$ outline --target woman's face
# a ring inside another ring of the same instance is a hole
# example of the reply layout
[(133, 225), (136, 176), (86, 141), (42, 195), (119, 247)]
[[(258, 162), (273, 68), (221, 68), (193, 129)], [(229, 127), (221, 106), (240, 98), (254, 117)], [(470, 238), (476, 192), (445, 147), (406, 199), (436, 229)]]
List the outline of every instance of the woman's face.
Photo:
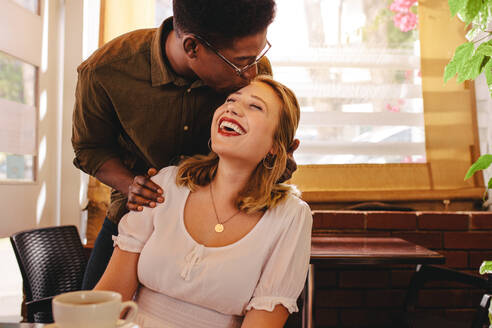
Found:
[(217, 109), (214, 115), (211, 128), (212, 150), (222, 158), (226, 157), (234, 159), (239, 159), (243, 162), (256, 166), (270, 151), (273, 152), (273, 135), (278, 124), (282, 103), (271, 87), (264, 83), (260, 82), (252, 82), (251, 84), (229, 95), (224, 104)]

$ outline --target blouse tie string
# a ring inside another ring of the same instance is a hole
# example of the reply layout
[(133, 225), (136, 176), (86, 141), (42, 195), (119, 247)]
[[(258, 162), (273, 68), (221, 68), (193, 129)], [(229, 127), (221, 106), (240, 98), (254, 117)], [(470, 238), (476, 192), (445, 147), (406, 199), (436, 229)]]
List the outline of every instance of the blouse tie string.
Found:
[(185, 264), (181, 273), (181, 277), (186, 281), (190, 281), (191, 269), (192, 271), (194, 265), (198, 263), (198, 262), (201, 258), (202, 257), (204, 248), (203, 245), (195, 245), (195, 246), (191, 252), (185, 257)]

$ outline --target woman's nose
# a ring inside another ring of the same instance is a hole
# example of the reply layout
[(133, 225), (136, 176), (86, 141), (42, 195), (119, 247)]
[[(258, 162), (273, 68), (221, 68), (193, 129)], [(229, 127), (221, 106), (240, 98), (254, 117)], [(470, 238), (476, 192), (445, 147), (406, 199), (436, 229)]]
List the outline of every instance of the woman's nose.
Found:
[(227, 106), (226, 111), (234, 115), (241, 116), (243, 115), (243, 112), (241, 106), (243, 105), (239, 102), (234, 102), (236, 103), (230, 104)]

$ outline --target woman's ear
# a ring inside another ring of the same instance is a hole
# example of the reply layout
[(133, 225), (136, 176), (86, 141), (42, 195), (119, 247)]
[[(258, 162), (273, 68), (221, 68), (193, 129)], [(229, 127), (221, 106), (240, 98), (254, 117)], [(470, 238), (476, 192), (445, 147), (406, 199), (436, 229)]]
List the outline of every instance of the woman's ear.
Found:
[(197, 56), (198, 43), (197, 43), (196, 39), (191, 36), (184, 36), (183, 43), (183, 48), (188, 57), (192, 58), (196, 58)]

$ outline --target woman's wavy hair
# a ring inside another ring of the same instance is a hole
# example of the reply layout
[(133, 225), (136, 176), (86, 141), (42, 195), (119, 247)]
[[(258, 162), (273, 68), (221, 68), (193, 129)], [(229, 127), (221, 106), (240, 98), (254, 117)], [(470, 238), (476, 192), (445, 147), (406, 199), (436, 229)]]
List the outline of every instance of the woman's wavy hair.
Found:
[[(294, 186), (278, 182), (286, 168), (288, 148), (292, 145), (300, 117), (300, 108), (295, 95), (289, 88), (265, 75), (260, 75), (251, 81), (265, 83), (274, 91), (281, 101), (282, 105), (279, 116), (279, 120), (273, 138), (274, 155), (268, 156), (258, 163), (246, 185), (240, 192), (236, 200), (236, 207), (246, 213), (252, 213), (274, 207), (289, 194), (300, 194)], [(216, 175), (219, 159), (218, 155), (212, 151), (207, 155), (196, 155), (185, 160), (179, 165), (176, 181), (177, 185), (186, 186), (193, 191), (199, 186), (207, 186)]]

